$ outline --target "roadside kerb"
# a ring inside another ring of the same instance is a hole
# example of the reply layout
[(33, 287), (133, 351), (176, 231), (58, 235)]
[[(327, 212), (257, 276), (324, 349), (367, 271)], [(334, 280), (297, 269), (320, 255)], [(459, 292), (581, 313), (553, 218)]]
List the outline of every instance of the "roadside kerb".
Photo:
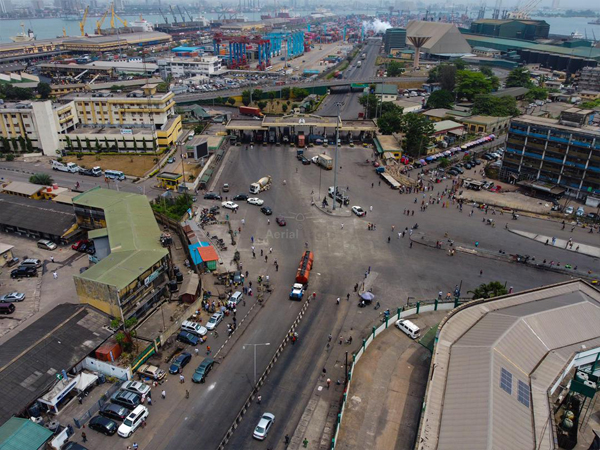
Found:
[(258, 380), (241, 409), (238, 413), (233, 423), (227, 431), (216, 450), (223, 450), (242, 420), (246, 412), (252, 404), (256, 395), (265, 381), (267, 376), (270, 372), (279, 358), (284, 349), (290, 340), (289, 338), (290, 334), (294, 332), (303, 318), (310, 303), (311, 296), (308, 296), (295, 320), (281, 343), (276, 350), (275, 354)]

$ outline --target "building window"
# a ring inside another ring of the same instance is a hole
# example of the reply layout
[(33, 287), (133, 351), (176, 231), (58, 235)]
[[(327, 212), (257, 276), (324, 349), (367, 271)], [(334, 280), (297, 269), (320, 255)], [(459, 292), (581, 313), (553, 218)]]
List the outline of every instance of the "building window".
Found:
[(528, 408), (529, 408), (530, 404), (530, 390), (529, 385), (519, 380), (518, 383), (518, 401)]
[(500, 387), (504, 390), (510, 395), (512, 395), (512, 374), (505, 369), (503, 367), (501, 370)]

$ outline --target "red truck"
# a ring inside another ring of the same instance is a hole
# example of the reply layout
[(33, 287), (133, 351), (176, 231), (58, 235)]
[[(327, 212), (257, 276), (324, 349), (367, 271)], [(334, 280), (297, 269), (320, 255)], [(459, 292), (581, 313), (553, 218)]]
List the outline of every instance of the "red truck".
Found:
[(305, 146), (305, 136), (303, 135), (298, 135), (298, 148), (304, 148)]
[(239, 113), (243, 115), (248, 115), (256, 117), (264, 117), (259, 108), (255, 107), (240, 106), (239, 109)]

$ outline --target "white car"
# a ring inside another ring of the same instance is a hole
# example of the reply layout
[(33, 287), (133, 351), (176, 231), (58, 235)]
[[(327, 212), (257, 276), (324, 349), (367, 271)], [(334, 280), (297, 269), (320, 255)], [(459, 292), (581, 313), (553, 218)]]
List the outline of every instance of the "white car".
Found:
[(147, 408), (142, 405), (138, 405), (125, 419), (119, 427), (117, 431), (118, 435), (125, 438), (129, 437), (140, 425), (142, 425), (148, 416), (149, 413)]
[(120, 388), (128, 391), (133, 392), (141, 396), (146, 395), (147, 396), (151, 389), (147, 384), (136, 381), (126, 381)]
[(247, 201), (247, 203), (254, 205), (261, 206), (264, 204), (264, 200), (257, 198), (248, 198)]
[(227, 209), (234, 210), (238, 209), (239, 205), (231, 201), (225, 201), (227, 202), (222, 202), (222, 207)]
[(211, 317), (207, 323), (206, 328), (211, 331), (214, 330), (223, 319), (225, 315), (221, 312), (215, 312)]
[(318, 156), (315, 156), (311, 158), (311, 160), (314, 164), (318, 164)]
[(253, 438), (260, 440), (264, 440), (267, 436), (269, 430), (274, 422), (275, 418), (274, 414), (268, 413), (263, 413), (263, 414), (260, 420), (253, 433)]
[(351, 208), (353, 213), (360, 217), (364, 216), (367, 213), (359, 206), (354, 206)]
[(565, 208), (564, 213), (567, 215), (573, 214), (574, 210), (575, 209), (571, 206), (567, 206), (569, 207)]
[(4, 295), (0, 297), (0, 302), (20, 302), (24, 300), (25, 298), (25, 293), (13, 292)]

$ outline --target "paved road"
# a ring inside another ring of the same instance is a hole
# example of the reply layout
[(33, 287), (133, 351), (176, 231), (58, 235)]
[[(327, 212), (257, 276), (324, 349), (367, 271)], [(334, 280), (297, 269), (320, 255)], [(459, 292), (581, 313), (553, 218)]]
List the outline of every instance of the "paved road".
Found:
[[(341, 359), (325, 347), (329, 332), (336, 336), (355, 333), (356, 340), (377, 321), (378, 313), (371, 308), (357, 309), (355, 300), (336, 306), (335, 298), (352, 291), (352, 285), (361, 280), (368, 265), (376, 277), (375, 292), (384, 307), (394, 308), (406, 302), (409, 297), (432, 298), (440, 291), (446, 292), (462, 281), (464, 294), (482, 282), (501, 280), (519, 290), (566, 279), (562, 275), (465, 255), (456, 256), (451, 260), (442, 252), (422, 246), (408, 247), (409, 239), (399, 239), (390, 231), (393, 224), (399, 230), (419, 222), (419, 231), (441, 234), (448, 230), (456, 240), (468, 242), (478, 238), (480, 247), (532, 254), (538, 257), (564, 258), (560, 249), (548, 248), (529, 240), (516, 237), (503, 229), (507, 216), (495, 217), (499, 225), (494, 229), (481, 223), (482, 214), (477, 212), (471, 217), (452, 208), (444, 209), (437, 205), (408, 218), (402, 215), (402, 209), (414, 207), (414, 196), (402, 195), (379, 184), (372, 167), (363, 163), (370, 150), (344, 148), (341, 153), (340, 184), (350, 186), (351, 203), (374, 208), (367, 218), (328, 216), (310, 206), (311, 190), (318, 198), (332, 182), (333, 174), (313, 165), (303, 166), (296, 160), (294, 149), (259, 147), (252, 151), (235, 148), (218, 183), (227, 182), (232, 186), (231, 193), (246, 192), (250, 183), (267, 174), (274, 176), (274, 188), (260, 195), (274, 210), (274, 216), (282, 214), (289, 221), (286, 228), (276, 227), (273, 220), (269, 226), (256, 207), (242, 206), (239, 214), (233, 216), (233, 228), (244, 217), (246, 221), (239, 247), (244, 267), (253, 279), (259, 274), (269, 273), (275, 288), (274, 293), (211, 376), (210, 384), (192, 387), (190, 403), (183, 403), (153, 431), (153, 438), (143, 448), (214, 448), (235, 416), (251, 389), (253, 376), (253, 361), (251, 350), (243, 350), (242, 344), (270, 342), (272, 346), (259, 348), (257, 355), (258, 374), (262, 372), (297, 314), (301, 304), (286, 299), (305, 241), (315, 252), (316, 258), (310, 288), (317, 292), (318, 300), (312, 304), (299, 330), (299, 344), (288, 346), (262, 390), (263, 405), (252, 407), (236, 432), (229, 448), (271, 447), (281, 443), (285, 434), (292, 434), (313, 391), (319, 372), (325, 363), (337, 370), (339, 365), (330, 361), (330, 354), (336, 361)], [(266, 410), (273, 412), (279, 418), (266, 443), (257, 444), (249, 436), (261, 413)], [(280, 272), (274, 272), (272, 265), (250, 257), (250, 236), (254, 236), (256, 249), (274, 247), (269, 259), (278, 258)], [(540, 220), (523, 218), (519, 220), (519, 228), (541, 230), (558, 235), (560, 226)], [(568, 254), (568, 261), (581, 267), (597, 268), (597, 261), (581, 255)], [(576, 230), (578, 240), (598, 240)], [(367, 231), (367, 221), (377, 222), (377, 231)], [(324, 149), (307, 149), (309, 158)]]

